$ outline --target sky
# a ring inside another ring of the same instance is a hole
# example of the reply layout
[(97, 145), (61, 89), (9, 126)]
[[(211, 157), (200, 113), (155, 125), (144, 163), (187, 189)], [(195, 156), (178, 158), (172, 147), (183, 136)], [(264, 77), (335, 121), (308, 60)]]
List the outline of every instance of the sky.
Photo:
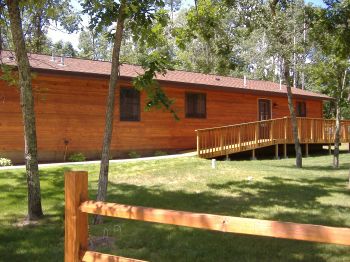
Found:
[[(51, 27), (48, 30), (48, 37), (54, 42), (60, 41), (61, 40), (65, 42), (70, 41), (73, 45), (75, 49), (78, 49), (79, 35), (80, 31), (72, 34), (65, 33), (61, 28), (57, 28), (53, 26), (49, 26)], [(324, 6), (324, 4), (322, 0), (304, 0), (308, 3), (312, 3), (313, 5), (320, 6)], [(194, 0), (183, 0), (182, 2), (182, 6), (185, 7), (193, 6), (194, 4)], [(72, 3), (74, 8), (78, 9), (76, 10), (81, 10), (80, 3), (79, 5), (78, 0), (73, 0)], [(82, 17), (82, 23), (83, 27), (88, 25), (88, 20), (85, 14)]]

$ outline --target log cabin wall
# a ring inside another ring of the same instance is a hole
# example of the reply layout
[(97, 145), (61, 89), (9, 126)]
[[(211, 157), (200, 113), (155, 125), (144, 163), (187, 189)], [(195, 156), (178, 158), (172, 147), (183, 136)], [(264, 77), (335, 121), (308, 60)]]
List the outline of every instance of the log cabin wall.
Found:
[[(175, 100), (174, 106), (180, 118), (177, 122), (169, 112), (154, 109), (149, 112), (144, 111), (146, 97), (144, 93), (141, 94), (141, 118), (139, 122), (128, 122), (119, 120), (119, 91), (116, 95), (116, 101), (114, 130), (112, 144), (112, 154), (113, 158), (125, 156), (128, 152), (135, 151), (145, 154), (160, 150), (171, 152), (175, 151), (196, 148), (195, 129), (253, 121), (258, 121), (258, 98), (271, 99), (272, 111), (272, 118), (277, 118), (289, 115), (286, 97), (222, 91), (176, 84), (176, 86), (164, 86), (167, 95)], [(108, 85), (108, 78), (38, 73), (33, 80), (33, 87), (35, 94), (35, 104), (37, 128), (39, 160), (43, 162), (50, 161), (62, 161), (65, 149), (65, 141), (68, 141), (68, 154), (82, 152), (90, 159), (99, 159), (104, 128), (106, 100)], [(14, 87), (8, 87), (5, 82), (0, 82), (0, 157), (8, 157), (15, 163), (22, 163), (24, 146), (22, 120), (18, 90)], [(206, 93), (206, 119), (185, 118), (185, 92)], [(307, 117), (322, 118), (322, 101), (309, 98), (301, 100), (306, 102), (307, 112)], [(131, 87), (130, 81), (121, 81), (121, 86)]]

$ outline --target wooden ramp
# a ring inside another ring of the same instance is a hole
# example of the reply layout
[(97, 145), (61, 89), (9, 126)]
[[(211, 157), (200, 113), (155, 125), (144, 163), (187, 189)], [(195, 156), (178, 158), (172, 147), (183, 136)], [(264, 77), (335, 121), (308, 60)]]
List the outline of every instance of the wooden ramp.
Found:
[[(255, 149), (276, 145), (276, 150), (278, 155), (278, 145), (284, 145), (284, 155), (286, 151), (287, 144), (294, 144), (292, 131), (291, 118), (289, 117), (282, 118), (253, 122), (210, 128), (196, 130), (197, 134), (197, 153), (199, 157), (206, 158), (211, 158), (223, 156), (250, 150), (253, 150), (253, 158), (255, 155)], [(309, 144), (330, 144), (334, 143), (335, 129), (335, 120), (311, 118), (297, 118), (298, 126), (298, 134), (300, 143), (305, 144), (307, 149)], [(350, 143), (350, 120), (342, 120), (340, 136), (341, 143)]]

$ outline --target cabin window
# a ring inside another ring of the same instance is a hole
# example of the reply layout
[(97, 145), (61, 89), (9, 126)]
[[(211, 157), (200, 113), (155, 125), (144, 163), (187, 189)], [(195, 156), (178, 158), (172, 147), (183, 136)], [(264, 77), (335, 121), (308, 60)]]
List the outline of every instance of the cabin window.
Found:
[(304, 102), (297, 102), (296, 105), (296, 116), (299, 117), (306, 117), (307, 112), (306, 111), (306, 103)]
[(121, 88), (120, 91), (120, 120), (123, 121), (140, 121), (140, 92), (132, 88)]
[(206, 118), (206, 94), (200, 93), (186, 93), (185, 101), (186, 100), (185, 106), (186, 118)]

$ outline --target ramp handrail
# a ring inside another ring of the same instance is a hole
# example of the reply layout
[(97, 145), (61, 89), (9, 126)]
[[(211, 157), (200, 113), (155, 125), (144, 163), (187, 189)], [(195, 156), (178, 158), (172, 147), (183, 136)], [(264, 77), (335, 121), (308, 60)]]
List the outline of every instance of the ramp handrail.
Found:
[[(227, 155), (244, 151), (256, 149), (262, 147), (279, 144), (290, 144), (294, 143), (292, 131), (291, 118), (288, 117), (237, 124), (196, 130), (197, 136), (197, 154), (201, 157), (208, 158)], [(322, 144), (330, 144), (334, 142), (335, 130), (335, 120), (331, 119), (311, 118), (297, 118), (298, 130), (299, 139), (301, 143), (310, 144), (315, 143)], [(341, 120), (340, 142), (350, 142), (350, 120)]]

